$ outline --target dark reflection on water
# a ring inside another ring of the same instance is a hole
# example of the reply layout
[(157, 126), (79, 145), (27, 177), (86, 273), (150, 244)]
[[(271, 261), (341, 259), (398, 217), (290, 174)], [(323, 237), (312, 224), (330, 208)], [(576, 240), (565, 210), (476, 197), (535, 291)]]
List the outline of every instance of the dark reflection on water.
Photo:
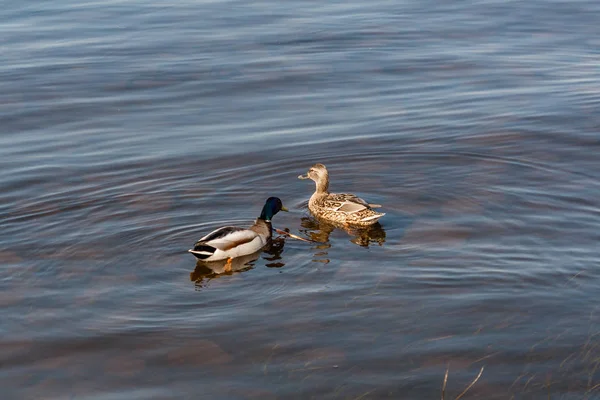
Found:
[(249, 255), (238, 257), (231, 261), (231, 271), (226, 271), (225, 266), (227, 260), (222, 260), (210, 262), (197, 261), (194, 271), (190, 273), (190, 280), (196, 284), (196, 286), (201, 287), (208, 283), (211, 279), (216, 278), (222, 275), (232, 275), (233, 273), (251, 270), (254, 266), (254, 262), (258, 259), (261, 253), (260, 251)]
[(377, 244), (381, 246), (385, 241), (386, 236), (385, 231), (379, 222), (367, 227), (351, 227), (333, 224), (320, 218), (310, 217), (301, 217), (301, 223), (302, 229), (300, 230), (312, 240), (327, 245), (329, 244), (329, 238), (334, 229), (340, 229), (345, 231), (351, 237), (350, 241), (355, 244), (364, 247), (368, 247), (372, 244)]

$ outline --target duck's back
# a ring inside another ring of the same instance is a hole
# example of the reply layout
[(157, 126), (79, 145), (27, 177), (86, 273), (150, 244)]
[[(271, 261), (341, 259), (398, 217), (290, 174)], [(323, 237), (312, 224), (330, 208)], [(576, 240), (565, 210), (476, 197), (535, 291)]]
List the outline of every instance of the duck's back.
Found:
[(318, 193), (314, 193), (309, 202), (309, 209), (314, 215), (336, 223), (366, 226), (376, 223), (386, 213), (380, 213), (372, 209), (369, 203), (353, 194)]

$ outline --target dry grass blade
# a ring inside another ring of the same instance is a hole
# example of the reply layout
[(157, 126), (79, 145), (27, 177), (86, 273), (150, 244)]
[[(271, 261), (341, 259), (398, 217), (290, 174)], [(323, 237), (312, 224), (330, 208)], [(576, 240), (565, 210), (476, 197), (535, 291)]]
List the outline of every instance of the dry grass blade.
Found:
[(586, 391), (586, 394), (590, 393), (595, 390), (599, 388), (600, 388), (600, 384), (597, 384), (591, 388), (590, 389)]
[(449, 364), (448, 366), (445, 373), (442, 389), (441, 396), (441, 400), (445, 400), (445, 391), (447, 383), (447, 381), (449, 370)]
[(303, 241), (311, 243), (317, 243), (317, 242), (313, 240), (307, 239), (301, 237), (290, 233), (280, 229), (274, 228), (275, 231), (280, 234), (286, 235), (292, 238)]
[(484, 366), (482, 366), (480, 371), (476, 378), (472, 381), (470, 385), (459, 395), (455, 398), (455, 400), (459, 400), (463, 395), (467, 393), (467, 392), (478, 380), (481, 376), (484, 369)]

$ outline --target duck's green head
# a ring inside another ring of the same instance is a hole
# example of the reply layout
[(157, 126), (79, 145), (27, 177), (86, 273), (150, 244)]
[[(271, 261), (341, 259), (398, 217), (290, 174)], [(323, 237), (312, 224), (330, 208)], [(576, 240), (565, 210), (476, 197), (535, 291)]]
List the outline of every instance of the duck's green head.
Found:
[(279, 198), (275, 197), (269, 197), (266, 201), (259, 218), (266, 221), (270, 221), (274, 215), (281, 211), (288, 211), (288, 209), (283, 206), (282, 202)]

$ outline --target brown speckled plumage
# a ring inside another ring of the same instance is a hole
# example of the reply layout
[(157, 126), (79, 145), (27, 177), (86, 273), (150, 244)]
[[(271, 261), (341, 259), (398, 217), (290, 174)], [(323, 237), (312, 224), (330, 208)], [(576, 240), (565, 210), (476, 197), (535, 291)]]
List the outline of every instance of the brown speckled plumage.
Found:
[(366, 226), (374, 224), (385, 214), (372, 210), (380, 205), (371, 204), (360, 198), (352, 194), (340, 193), (342, 194), (329, 193), (329, 177), (327, 169), (323, 164), (317, 163), (310, 168), (307, 174), (303, 176), (299, 176), (300, 179), (312, 179), (316, 184), (316, 189), (314, 193), (311, 197), (308, 204), (309, 210), (316, 216), (337, 223), (360, 226)]

